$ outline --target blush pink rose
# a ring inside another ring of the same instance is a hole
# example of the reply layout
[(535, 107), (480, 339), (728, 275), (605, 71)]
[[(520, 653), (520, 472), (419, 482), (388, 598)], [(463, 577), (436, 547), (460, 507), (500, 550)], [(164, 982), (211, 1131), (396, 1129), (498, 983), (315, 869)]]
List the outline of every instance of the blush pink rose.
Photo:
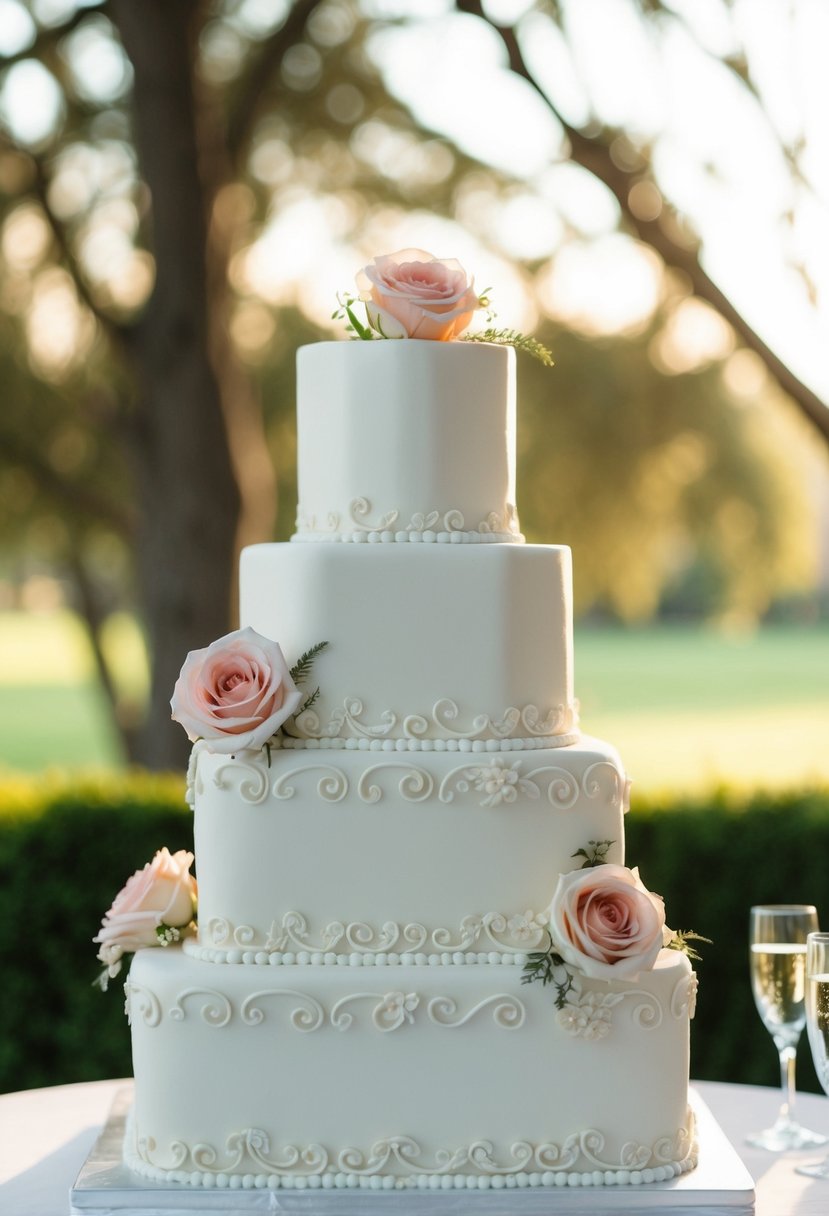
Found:
[[(122, 956), (142, 948), (164, 944), (181, 936), (177, 931), (189, 925), (193, 918), (197, 893), (196, 880), (190, 872), (194, 854), (183, 850), (171, 855), (164, 847), (143, 868), (132, 875), (117, 896), (103, 920), (101, 930), (93, 940), (101, 946), (97, 958), (106, 965), (109, 977), (116, 975), (120, 969)], [(158, 931), (162, 926), (175, 932), (160, 937)]]
[(371, 327), (386, 337), (449, 341), (459, 336), (469, 325), (475, 312), (481, 305), (467, 274), (455, 259), (437, 259), (423, 250), (408, 249), (377, 258), (357, 274), (356, 280), (361, 300), (365, 302)]
[(263, 637), (249, 627), (234, 632), (214, 642), (207, 648), (190, 652), (184, 663), (171, 700), (172, 718), (182, 724), (192, 742), (203, 738), (209, 751), (227, 754), (246, 749), (256, 749), (264, 745), (287, 719), (299, 709), (303, 697), (293, 680), (279, 645)]
[(640, 971), (651, 969), (663, 945), (665, 916), (663, 900), (645, 888), (639, 877), (638, 870), (612, 864), (602, 865), (561, 875), (550, 909), (550, 932), (555, 948), (564, 960), (589, 977), (602, 979), (621, 978), (635, 979)]

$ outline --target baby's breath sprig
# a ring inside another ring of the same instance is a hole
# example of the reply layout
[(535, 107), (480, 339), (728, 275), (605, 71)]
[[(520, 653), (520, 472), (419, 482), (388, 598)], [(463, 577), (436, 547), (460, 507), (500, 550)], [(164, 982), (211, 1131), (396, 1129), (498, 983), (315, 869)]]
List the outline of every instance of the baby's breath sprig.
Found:
[(692, 961), (701, 961), (701, 956), (690, 943), (694, 941), (706, 944), (711, 944), (711, 940), (691, 930), (674, 930), (672, 939), (666, 943), (666, 948), (682, 952)]

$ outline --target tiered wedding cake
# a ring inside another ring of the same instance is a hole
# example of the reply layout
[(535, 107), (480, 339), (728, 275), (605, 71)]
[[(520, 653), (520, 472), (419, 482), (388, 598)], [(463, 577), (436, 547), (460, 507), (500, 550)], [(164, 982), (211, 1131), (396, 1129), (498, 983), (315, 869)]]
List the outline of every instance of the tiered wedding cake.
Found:
[[(241, 631), (192, 658), (188, 708), (178, 713), (196, 742), (190, 771), (199, 889), (198, 934), (166, 949), (139, 949), (127, 982), (137, 1094), (126, 1159), (143, 1176), (207, 1186), (278, 1187), (486, 1187), (634, 1183), (668, 1179), (694, 1165), (693, 1125), (687, 1107), (688, 1041), (696, 981), (685, 953), (664, 949), (662, 905), (622, 863), (628, 782), (614, 748), (579, 734), (573, 695), (570, 550), (523, 543), (514, 506), (514, 351), (495, 345), (431, 341), (325, 342), (298, 352), (299, 520), (293, 543), (254, 546), (241, 558)], [(266, 700), (264, 734), (245, 735), (230, 711), (252, 681)], [(189, 722), (197, 688), (205, 715), (224, 719), (213, 736)], [(311, 660), (285, 668), (316, 648), (312, 685), (297, 690)]]

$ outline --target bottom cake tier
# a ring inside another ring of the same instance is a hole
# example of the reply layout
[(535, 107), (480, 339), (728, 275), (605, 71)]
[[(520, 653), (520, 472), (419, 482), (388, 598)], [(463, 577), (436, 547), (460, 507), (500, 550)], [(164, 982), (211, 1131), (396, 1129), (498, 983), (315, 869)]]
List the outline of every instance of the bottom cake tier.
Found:
[(695, 977), (684, 954), (663, 950), (654, 969), (629, 982), (581, 979), (559, 1010), (552, 989), (522, 982), (522, 957), (490, 955), (347, 956), (276, 956), (268, 967), (208, 963), (170, 947), (137, 953), (125, 989), (132, 1028), (136, 1099), (125, 1155), (129, 1166), (146, 1177), (211, 1187), (468, 1187), (610, 1185), (667, 1180), (695, 1165), (693, 1121), (687, 1106), (689, 1018), (693, 1015)]

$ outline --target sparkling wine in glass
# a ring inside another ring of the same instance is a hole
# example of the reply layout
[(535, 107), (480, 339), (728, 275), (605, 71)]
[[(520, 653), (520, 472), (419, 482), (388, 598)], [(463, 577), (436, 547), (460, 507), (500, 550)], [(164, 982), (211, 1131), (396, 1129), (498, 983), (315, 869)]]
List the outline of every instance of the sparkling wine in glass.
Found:
[(826, 1137), (801, 1127), (794, 1119), (796, 1049), (806, 1020), (805, 1003), (805, 988), (807, 937), (818, 929), (816, 908), (810, 905), (762, 905), (751, 908), (750, 931), (750, 958), (752, 989), (757, 1009), (778, 1050), (783, 1100), (776, 1122), (772, 1127), (747, 1137), (748, 1144), (773, 1151), (814, 1146), (826, 1143)]
[[(825, 1092), (829, 1095), (829, 933), (814, 932), (809, 934), (807, 941), (806, 972), (806, 1022), (809, 1042), (817, 1076)], [(829, 1179), (829, 1157), (820, 1162), (796, 1167), (798, 1172), (812, 1177)]]

